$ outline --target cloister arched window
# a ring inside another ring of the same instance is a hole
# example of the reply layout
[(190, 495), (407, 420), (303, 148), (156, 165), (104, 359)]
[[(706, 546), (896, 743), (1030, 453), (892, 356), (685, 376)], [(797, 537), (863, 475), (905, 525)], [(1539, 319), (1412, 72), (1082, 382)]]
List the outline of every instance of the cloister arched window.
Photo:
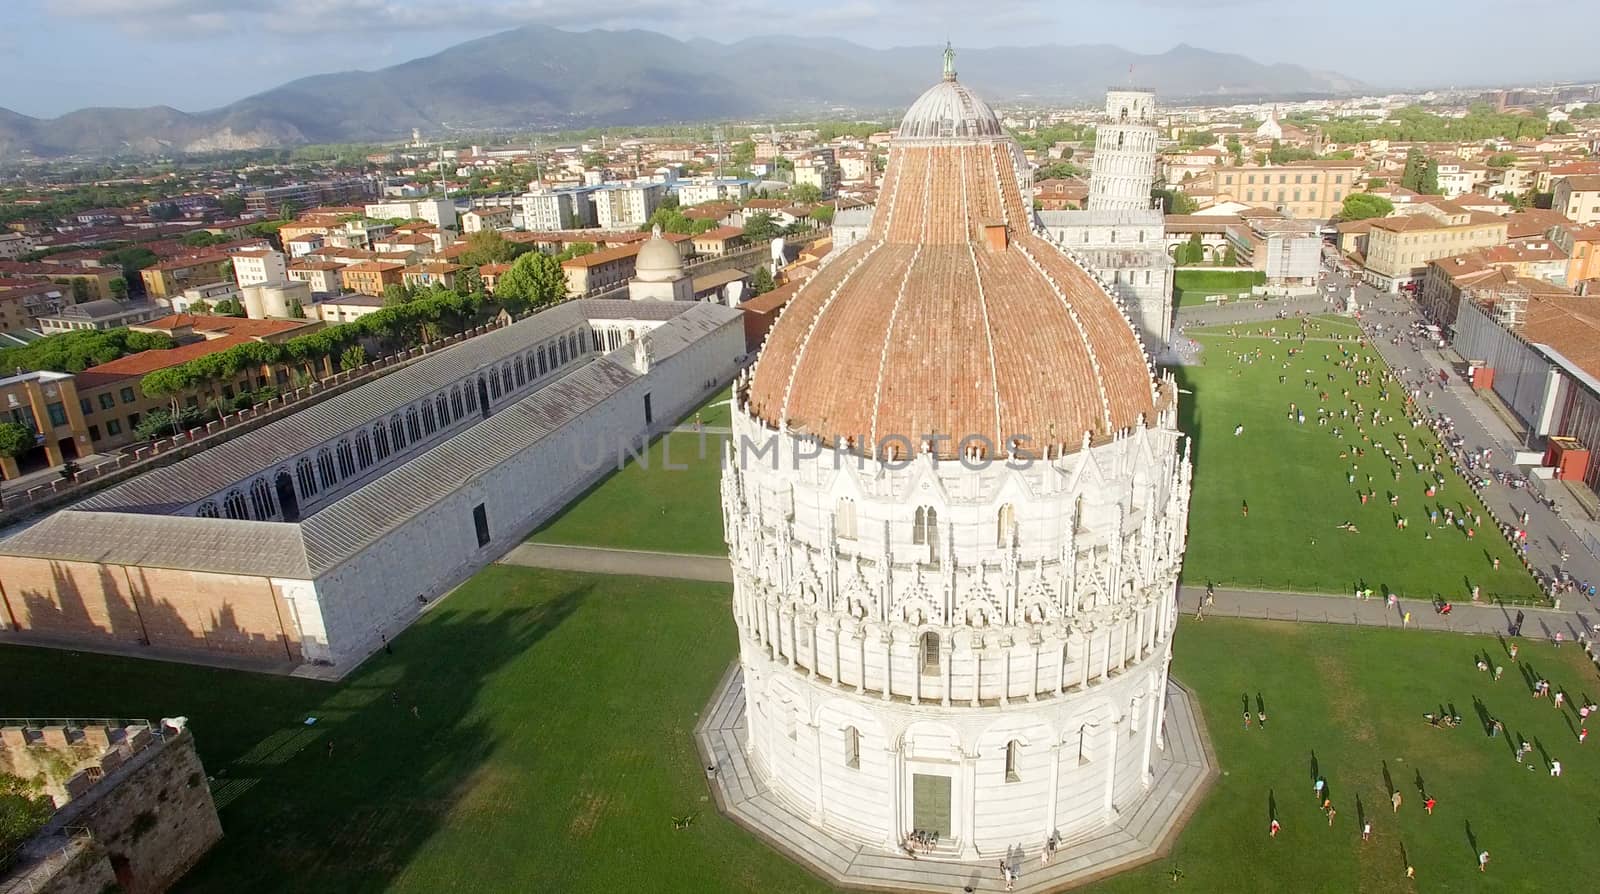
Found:
[(513, 390), (514, 374), (513, 375), (514, 364), (508, 360), (502, 367), (502, 375), (503, 389), (506, 394), (510, 394)]
[(404, 449), (407, 443), (402, 417), (397, 414), (390, 419), (390, 437), (394, 451), (398, 452)]
[(351, 477), (355, 472), (354, 456), (351, 443), (348, 438), (339, 440), (336, 448), (336, 452), (340, 477), (342, 479)]
[(205, 501), (199, 505), (196, 511), (197, 517), (208, 518), (219, 518), (219, 511), (217, 505), (211, 501)]
[(276, 506), (271, 487), (264, 478), (256, 478), (250, 486), (250, 500), (253, 517), (258, 520), (271, 520), (276, 514)]
[(423, 438), (420, 421), (420, 415), (416, 406), (411, 406), (406, 411), (406, 428), (409, 442), (415, 443)]
[(855, 505), (852, 499), (848, 497), (841, 497), (836, 501), (835, 518), (835, 528), (837, 537), (844, 539), (855, 539), (857, 535)]
[(358, 469), (364, 470), (372, 465), (373, 461), (372, 447), (369, 435), (364, 429), (355, 435), (354, 442), (355, 456)]
[(450, 397), (450, 401), (452, 409), (452, 417), (458, 420), (465, 415), (463, 407), (463, 399), (460, 386), (458, 385), (452, 388)]
[(235, 489), (228, 492), (224, 500), (223, 506), (226, 516), (231, 519), (248, 519), (248, 509), (244, 495), (240, 490)]
[(326, 447), (318, 451), (317, 461), (321, 484), (323, 488), (332, 488), (338, 481), (332, 451)]
[(434, 434), (437, 428), (436, 416), (433, 402), (425, 399), (421, 405), (421, 415), (424, 433), (428, 435)]
[(941, 669), (940, 640), (939, 634), (932, 632), (924, 632), (919, 638), (918, 642), (919, 658), (919, 665), (923, 673), (939, 673)]
[(514, 370), (515, 372), (515, 379), (517, 387), (523, 387), (526, 383), (526, 368), (520, 354), (515, 360)]
[(442, 392), (435, 398), (435, 406), (438, 423), (441, 428), (448, 426), (451, 420), (450, 406), (448, 396)]
[(570, 354), (567, 341), (564, 339), (558, 339), (558, 351), (561, 364), (564, 365), (568, 362)]
[(1005, 782), (1017, 782), (1021, 780), (1018, 773), (1020, 744), (1018, 740), (1011, 740), (1007, 742), (1005, 754)]
[(463, 397), (466, 408), (469, 413), (477, 411), (477, 389), (470, 381), (463, 390)]
[(371, 434), (376, 458), (379, 462), (387, 458), (390, 452), (389, 438), (387, 427), (384, 422), (380, 421), (373, 426)]
[(547, 371), (547, 364), (545, 348), (541, 346), (537, 351), (537, 366), (539, 375), (544, 375)]
[(1014, 506), (1008, 503), (1001, 506), (998, 512), (997, 517), (996, 546), (1000, 548), (1005, 548), (1010, 544), (1015, 523), (1015, 513)]
[(296, 463), (296, 475), (301, 495), (305, 497), (313, 496), (319, 492), (312, 460), (309, 456), (301, 456)]
[(853, 725), (844, 729), (844, 762), (846, 767), (853, 769), (859, 769), (860, 763), (860, 733)]

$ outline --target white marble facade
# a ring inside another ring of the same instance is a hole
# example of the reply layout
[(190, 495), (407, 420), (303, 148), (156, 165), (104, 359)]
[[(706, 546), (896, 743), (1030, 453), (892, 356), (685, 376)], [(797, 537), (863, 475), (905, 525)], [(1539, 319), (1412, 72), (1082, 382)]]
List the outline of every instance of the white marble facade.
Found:
[(939, 460), (927, 452), (900, 463), (871, 460), (770, 429), (737, 401), (721, 494), (732, 561), (751, 765), (793, 810), (836, 836), (894, 847), (914, 828), (938, 832), (944, 852), (966, 859), (994, 856), (1016, 846), (1037, 849), (1050, 835), (1067, 842), (1103, 826), (1145, 791), (1153, 748), (1159, 748), (1179, 569), (1185, 541), (1190, 468), (1173, 409), (1110, 440), (1050, 458), (987, 463)]

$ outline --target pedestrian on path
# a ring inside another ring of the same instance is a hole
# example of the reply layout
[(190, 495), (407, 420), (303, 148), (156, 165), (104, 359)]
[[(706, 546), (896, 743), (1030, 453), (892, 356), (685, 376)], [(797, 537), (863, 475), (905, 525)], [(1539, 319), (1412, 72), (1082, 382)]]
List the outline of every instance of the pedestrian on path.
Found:
[(1325, 779), (1319, 776), (1314, 783), (1314, 791), (1319, 801), (1322, 800), (1323, 791), (1326, 785)]
[(1274, 818), (1270, 821), (1269, 828), (1269, 837), (1275, 839), (1280, 831), (1281, 826), (1278, 820)]
[(1554, 778), (1559, 778), (1562, 774), (1562, 763), (1558, 760), (1552, 760), (1550, 768), (1549, 775)]
[(1400, 791), (1397, 790), (1391, 793), (1392, 812), (1397, 814), (1402, 804), (1402, 796)]
[(1014, 869), (1004, 860), (1000, 860), (999, 864), (1006, 891), (1013, 891), (1016, 875)]
[(1490, 858), (1489, 852), (1487, 850), (1483, 850), (1478, 856), (1479, 872), (1486, 872), (1486, 868)]
[(1363, 826), (1362, 835), (1362, 841), (1369, 841), (1372, 833), (1372, 824), (1369, 819)]
[(1408, 628), (1412, 618), (1412, 615), (1410, 611), (1406, 611), (1403, 615), (1403, 628)]
[(1585, 744), (1588, 732), (1586, 727), (1580, 727), (1578, 734), (1578, 740), (1580, 744)]

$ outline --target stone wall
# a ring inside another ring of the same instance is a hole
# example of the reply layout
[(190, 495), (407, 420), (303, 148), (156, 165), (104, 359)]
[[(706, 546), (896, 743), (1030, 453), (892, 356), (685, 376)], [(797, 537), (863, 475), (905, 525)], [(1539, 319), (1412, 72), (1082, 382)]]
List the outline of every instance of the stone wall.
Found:
[[(83, 727), (74, 741), (83, 742), (91, 732), (96, 741), (110, 732), (114, 745), (91, 767), (73, 776), (65, 785), (71, 797), (40, 834), (24, 848), (24, 855), (10, 875), (0, 879), (0, 892), (18, 890), (41, 894), (100, 894), (110, 888), (128, 894), (158, 894), (168, 889), (221, 838), (222, 831), (203, 766), (194, 749), (192, 733), (166, 730), (163, 738), (145, 727), (116, 729)], [(38, 749), (37, 737), (28, 733), (29, 749)], [(7, 727), (7, 743), (15, 741), (14, 727)]]

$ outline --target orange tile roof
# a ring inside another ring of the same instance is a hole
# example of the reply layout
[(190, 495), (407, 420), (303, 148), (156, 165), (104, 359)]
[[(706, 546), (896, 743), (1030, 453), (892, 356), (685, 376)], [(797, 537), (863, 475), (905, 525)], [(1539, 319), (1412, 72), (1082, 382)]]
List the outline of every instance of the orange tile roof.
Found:
[(123, 357), (88, 369), (75, 375), (79, 391), (145, 375), (156, 370), (164, 369), (240, 345), (252, 343), (252, 339), (230, 335), (166, 349), (145, 351)]

